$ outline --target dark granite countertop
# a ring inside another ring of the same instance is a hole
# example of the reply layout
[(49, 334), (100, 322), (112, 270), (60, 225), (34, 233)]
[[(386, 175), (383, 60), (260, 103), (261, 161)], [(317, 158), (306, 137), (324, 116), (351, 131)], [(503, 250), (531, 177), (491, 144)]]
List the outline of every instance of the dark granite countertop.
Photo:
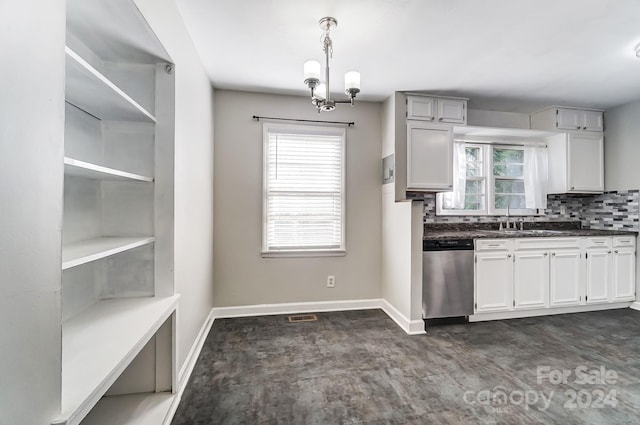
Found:
[(628, 236), (637, 237), (638, 231), (622, 230), (606, 230), (584, 229), (580, 227), (580, 222), (525, 222), (523, 231), (516, 230), (504, 231), (498, 231), (498, 223), (455, 223), (433, 224), (425, 224), (424, 229), (424, 240), (437, 240), (458, 239), (462, 238), (473, 239), (488, 238), (492, 239), (499, 238), (521, 238), (544, 237), (574, 237), (578, 236), (585, 237), (610, 236)]

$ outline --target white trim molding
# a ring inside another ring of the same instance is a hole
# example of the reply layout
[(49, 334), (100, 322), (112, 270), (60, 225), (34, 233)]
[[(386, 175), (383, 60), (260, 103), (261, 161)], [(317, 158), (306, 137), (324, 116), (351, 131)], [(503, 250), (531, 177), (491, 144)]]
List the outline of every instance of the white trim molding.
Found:
[(552, 308), (542, 310), (538, 309), (515, 311), (488, 313), (482, 313), (469, 316), (469, 322), (474, 322), (494, 320), (503, 320), (515, 318), (521, 318), (553, 315), (607, 310), (625, 308), (629, 307), (634, 308), (632, 303), (628, 302), (617, 302), (619, 303), (584, 305), (580, 306)]
[(170, 425), (173, 419), (189, 379), (192, 373), (205, 341), (210, 331), (215, 319), (213, 309), (212, 309), (200, 330), (179, 372), (178, 383), (174, 393), (173, 399), (163, 422), (163, 425)]
[(217, 307), (213, 308), (213, 318), (219, 318), (250, 317), (257, 316), (301, 313), (322, 312), (374, 309), (382, 308), (381, 303), (382, 299), (366, 299), (364, 300), (327, 301), (315, 302), (290, 303), (272, 304), (265, 304), (241, 306), (229, 307)]
[(640, 302), (636, 301), (637, 302), (633, 302), (630, 306), (630, 308), (636, 310), (640, 311)]
[(426, 334), (425, 329), (424, 320), (410, 320), (401, 313), (391, 304), (386, 300), (380, 299), (381, 303), (380, 307), (391, 319), (395, 321), (398, 326), (408, 334), (411, 335)]

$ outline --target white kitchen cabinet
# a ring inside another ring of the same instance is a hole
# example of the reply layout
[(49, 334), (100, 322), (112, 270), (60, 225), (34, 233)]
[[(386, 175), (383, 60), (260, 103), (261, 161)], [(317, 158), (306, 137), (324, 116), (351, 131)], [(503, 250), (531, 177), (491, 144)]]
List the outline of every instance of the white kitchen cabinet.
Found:
[(612, 288), (611, 301), (628, 301), (635, 300), (635, 272), (636, 260), (634, 247), (615, 247), (613, 250), (613, 259)]
[(589, 306), (608, 304), (618, 307), (635, 299), (636, 253), (634, 236), (595, 237), (531, 238), (501, 239), (480, 239), (475, 242), (475, 295), (477, 320), (488, 320), (483, 318), (509, 318), (552, 313), (554, 309), (561, 311), (589, 311)]
[(561, 306), (568, 306), (580, 304), (582, 300), (581, 287), (583, 277), (581, 255), (579, 249), (571, 249), (569, 250), (560, 250), (550, 251), (549, 255), (550, 261), (549, 266), (550, 276), (549, 280), (550, 284), (550, 306), (556, 307)]
[(547, 139), (548, 149), (548, 193), (600, 193), (604, 191), (604, 142), (602, 133), (586, 133), (570, 132), (552, 136)]
[(450, 126), (413, 121), (407, 121), (407, 190), (430, 191), (450, 191), (453, 183), (453, 134)]
[(548, 308), (549, 302), (549, 268), (548, 253), (545, 251), (533, 251), (517, 252), (514, 253), (514, 309)]
[(512, 254), (509, 252), (502, 251), (500, 252), (483, 252), (475, 254), (475, 310), (477, 313), (509, 311), (513, 309), (513, 265)]
[(593, 110), (552, 106), (543, 110), (533, 113), (530, 118), (532, 129), (551, 130), (563, 130), (581, 132), (597, 132), (601, 133), (604, 131), (603, 118), (603, 112), (599, 110)]
[(431, 97), (425, 96), (407, 95), (407, 119), (412, 120), (427, 121), (441, 123), (449, 123), (466, 125), (466, 109), (467, 99)]
[(597, 248), (587, 249), (586, 254), (586, 303), (591, 304), (604, 303), (609, 302), (610, 294), (611, 269), (612, 253), (610, 246), (603, 248)]

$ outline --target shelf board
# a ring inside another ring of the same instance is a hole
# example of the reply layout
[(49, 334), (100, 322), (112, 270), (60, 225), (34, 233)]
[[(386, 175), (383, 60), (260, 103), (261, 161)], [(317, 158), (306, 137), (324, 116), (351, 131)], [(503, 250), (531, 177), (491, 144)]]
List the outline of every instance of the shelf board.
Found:
[(105, 393), (177, 307), (179, 295), (164, 298), (132, 298), (103, 300), (62, 324), (62, 414), (52, 423), (56, 425), (78, 425), (100, 400)]
[(152, 64), (160, 62), (172, 62), (171, 58), (156, 36), (134, 1), (125, 0), (90, 1), (82, 0), (66, 0), (66, 13), (67, 31), (89, 48), (105, 61), (129, 63)]
[(156, 118), (107, 78), (68, 47), (65, 47), (66, 59), (65, 97), (66, 101), (97, 118), (107, 120), (156, 122)]
[(153, 178), (106, 167), (66, 157), (64, 159), (64, 171), (65, 175), (80, 177), (91, 179), (106, 180), (133, 181), (148, 182), (153, 182)]
[(176, 395), (166, 392), (162, 393), (154, 393), (126, 395), (102, 398), (83, 421), (81, 425), (158, 425), (163, 424)]
[(145, 245), (153, 243), (156, 237), (103, 237), (94, 239), (85, 240), (63, 245), (62, 254), (62, 270), (64, 270), (94, 261), (126, 251)]

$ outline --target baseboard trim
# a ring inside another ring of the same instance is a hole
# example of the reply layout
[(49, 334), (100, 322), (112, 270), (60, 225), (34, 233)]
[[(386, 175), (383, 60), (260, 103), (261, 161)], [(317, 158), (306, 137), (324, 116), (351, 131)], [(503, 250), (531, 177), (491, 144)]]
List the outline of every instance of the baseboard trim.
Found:
[(425, 334), (424, 322), (421, 320), (414, 320), (412, 321), (407, 318), (401, 313), (391, 304), (385, 299), (380, 299), (381, 304), (380, 308), (406, 333), (410, 335)]
[(217, 319), (225, 318), (246, 317), (300, 313), (339, 311), (357, 310), (374, 309), (381, 308), (381, 299), (365, 299), (362, 300), (328, 301), (293, 303), (267, 304), (227, 307), (215, 307), (213, 310), (213, 317)]
[(174, 417), (180, 401), (204, 344), (205, 341), (215, 320), (213, 308), (207, 317), (196, 338), (179, 372), (178, 379), (178, 386), (168, 411), (163, 422), (163, 425), (170, 425)]
[(638, 301), (634, 302), (630, 305), (630, 308), (636, 310), (640, 311), (640, 302), (636, 302)]
[(586, 305), (580, 306), (552, 308), (541, 310), (527, 310), (491, 313), (482, 313), (473, 315), (469, 317), (469, 322), (474, 322), (494, 320), (503, 320), (521, 318), (562, 314), (581, 313), (596, 311), (625, 308), (629, 307), (633, 308), (633, 304), (629, 302), (617, 302), (619, 303)]

